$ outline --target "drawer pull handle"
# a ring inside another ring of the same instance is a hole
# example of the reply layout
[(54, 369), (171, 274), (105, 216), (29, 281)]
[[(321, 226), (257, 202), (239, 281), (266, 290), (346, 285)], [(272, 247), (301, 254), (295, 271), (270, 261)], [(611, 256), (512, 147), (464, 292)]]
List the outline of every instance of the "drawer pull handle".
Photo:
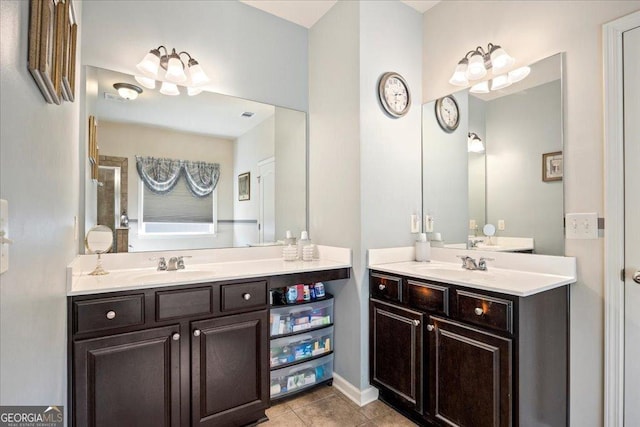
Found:
[(116, 316), (116, 312), (112, 310), (106, 313), (106, 318), (110, 320), (114, 319)]
[(429, 324), (428, 326), (427, 324), (427, 330), (430, 332), (434, 330), (435, 329), (434, 325)]
[(380, 284), (378, 287), (379, 290), (382, 291), (387, 287), (383, 284)]
[(201, 331), (199, 329), (195, 329), (193, 332), (193, 334), (195, 337), (199, 337), (201, 335)]
[(180, 339), (180, 335), (179, 333), (175, 333), (172, 335), (172, 339), (175, 341), (178, 341)]
[(474, 309), (475, 314), (479, 316), (480, 316), (484, 313), (482, 308), (478, 307)]
[(247, 301), (251, 299), (251, 294), (249, 293), (244, 293), (242, 296), (245, 301)]
[(420, 320), (415, 320), (414, 318), (413, 323), (415, 327), (416, 325), (416, 327), (420, 325)]

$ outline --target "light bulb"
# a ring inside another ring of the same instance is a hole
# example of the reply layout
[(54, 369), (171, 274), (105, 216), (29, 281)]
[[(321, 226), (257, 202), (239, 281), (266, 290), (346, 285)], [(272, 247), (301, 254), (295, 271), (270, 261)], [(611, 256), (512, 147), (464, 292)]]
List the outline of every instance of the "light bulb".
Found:
[(150, 89), (154, 89), (156, 85), (156, 83), (155, 79), (143, 76), (140, 76), (136, 75), (134, 77), (136, 81), (146, 88)]
[(171, 82), (176, 83), (181, 83), (186, 81), (187, 77), (184, 71), (183, 64), (178, 55), (176, 54), (175, 49), (169, 57), (165, 78)]
[(491, 61), (494, 73), (499, 73), (512, 65), (516, 61), (512, 57), (507, 54), (506, 51), (499, 46), (494, 46), (491, 48), (490, 55)]
[(505, 88), (511, 85), (511, 82), (507, 74), (503, 74), (493, 78), (491, 85), (491, 90), (493, 91)]
[(468, 136), (468, 152), (480, 153), (485, 151), (484, 146), (481, 139), (479, 138), (477, 134), (473, 133), (469, 133)]
[(141, 62), (136, 65), (137, 69), (144, 75), (151, 78), (156, 79), (158, 74), (158, 69), (160, 62), (160, 50), (154, 49), (147, 53)]
[(449, 82), (450, 84), (458, 86), (468, 86), (469, 82), (466, 76), (468, 65), (468, 59), (463, 58), (457, 65), (455, 70)]
[(160, 89), (160, 93), (171, 96), (176, 96), (180, 94), (178, 88), (175, 84), (168, 82), (163, 82)]
[(209, 79), (198, 62), (193, 59), (190, 59), (188, 65), (188, 71), (190, 76), (191, 84), (194, 86), (200, 86), (208, 83)]
[(118, 91), (119, 96), (127, 100), (135, 100), (142, 91), (142, 89), (135, 85), (127, 83), (116, 83), (112, 86)]
[(466, 76), (469, 80), (476, 80), (481, 78), (485, 76), (487, 72), (486, 68), (485, 68), (483, 56), (479, 53), (474, 53), (469, 60), (469, 63), (467, 71)]
[(471, 87), (470, 90), (471, 93), (478, 93), (480, 94), (485, 93), (489, 93), (489, 83), (488, 81), (484, 81), (479, 83), (478, 83)]
[(508, 73), (510, 81), (513, 83), (521, 81), (529, 75), (531, 70), (530, 67), (526, 66), (525, 67), (521, 67), (511, 71)]

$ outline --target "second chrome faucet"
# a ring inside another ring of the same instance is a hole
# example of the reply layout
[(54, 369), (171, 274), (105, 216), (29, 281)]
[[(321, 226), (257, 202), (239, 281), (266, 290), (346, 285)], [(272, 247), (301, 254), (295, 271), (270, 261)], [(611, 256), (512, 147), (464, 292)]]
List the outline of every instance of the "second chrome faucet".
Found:
[(170, 257), (168, 263), (165, 258), (166, 257), (150, 258), (150, 260), (158, 260), (158, 264), (157, 269), (159, 271), (173, 271), (186, 269), (185, 268), (184, 258), (190, 258), (190, 256), (179, 256), (177, 257)]
[(471, 257), (463, 255), (457, 255), (462, 261), (462, 268), (469, 270), (474, 270), (487, 271), (487, 266), (486, 261), (492, 261), (495, 259), (491, 258), (481, 257), (476, 264), (476, 260)]

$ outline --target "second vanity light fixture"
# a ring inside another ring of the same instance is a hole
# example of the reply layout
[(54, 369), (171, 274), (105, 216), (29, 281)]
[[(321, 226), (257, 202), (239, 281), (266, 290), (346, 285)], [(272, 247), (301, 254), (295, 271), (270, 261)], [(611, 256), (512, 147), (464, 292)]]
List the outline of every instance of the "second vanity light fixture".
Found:
[(491, 70), (494, 77), (489, 81), (484, 81), (472, 86), (470, 91), (474, 93), (487, 93), (491, 90), (499, 90), (525, 78), (530, 72), (530, 67), (523, 67), (501, 74), (514, 64), (515, 60), (500, 46), (489, 43), (485, 51), (480, 45), (474, 50), (468, 52), (458, 63), (449, 83), (458, 86), (467, 86), (472, 81), (481, 79), (487, 75), (488, 70)]
[(468, 135), (468, 152), (481, 153), (485, 151), (485, 149), (482, 141), (479, 136), (475, 133), (473, 132), (469, 132)]
[[(184, 51), (178, 53), (173, 48), (170, 54), (166, 47), (161, 45), (158, 48), (150, 50), (136, 67), (141, 74), (135, 76), (136, 81), (146, 88), (154, 89), (159, 76), (160, 71), (164, 69), (164, 78), (161, 85), (160, 92), (165, 95), (175, 96), (180, 94), (177, 84), (179, 84), (187, 87), (187, 92), (189, 96), (198, 95), (202, 90), (202, 86), (208, 83), (209, 79), (200, 65), (188, 52)], [(181, 57), (186, 56), (186, 64)]]

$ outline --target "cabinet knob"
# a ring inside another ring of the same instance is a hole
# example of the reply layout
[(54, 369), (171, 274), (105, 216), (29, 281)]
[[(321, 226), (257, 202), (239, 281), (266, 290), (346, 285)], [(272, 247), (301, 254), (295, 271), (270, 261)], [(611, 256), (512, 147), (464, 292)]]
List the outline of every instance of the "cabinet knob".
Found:
[(428, 326), (427, 324), (427, 330), (430, 332), (434, 330), (435, 329), (434, 325), (429, 324)]
[(640, 270), (638, 271), (637, 271), (633, 274), (633, 278), (634, 282), (639, 283), (640, 285)]
[(116, 316), (116, 312), (112, 310), (111, 310), (106, 313), (106, 318), (110, 320), (114, 319)]
[(179, 333), (175, 333), (172, 335), (172, 339), (175, 341), (178, 341), (180, 339), (180, 335)]
[(251, 294), (249, 293), (244, 293), (242, 296), (242, 298), (246, 301), (250, 300), (251, 296)]
[(414, 326), (416, 326), (416, 327), (420, 325), (420, 320), (414, 319), (413, 322)]
[(479, 316), (483, 314), (483, 309), (479, 307), (478, 307), (474, 309), (475, 314)]
[(201, 331), (199, 329), (195, 329), (193, 332), (193, 334), (195, 337), (199, 337), (201, 335)]
[(379, 290), (382, 291), (387, 287), (383, 284), (380, 284), (378, 287)]

